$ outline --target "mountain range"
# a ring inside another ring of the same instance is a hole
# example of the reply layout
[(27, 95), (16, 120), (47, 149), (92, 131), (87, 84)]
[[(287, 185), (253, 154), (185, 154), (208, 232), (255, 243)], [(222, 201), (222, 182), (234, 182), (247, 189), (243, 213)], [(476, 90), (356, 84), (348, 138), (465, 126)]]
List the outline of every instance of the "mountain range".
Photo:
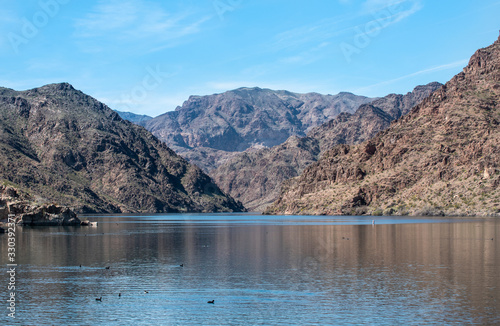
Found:
[(472, 56), (467, 67), (404, 116), (392, 123), (390, 127), (373, 138), (356, 145), (337, 145), (325, 153), (319, 161), (308, 166), (300, 176), (285, 181), (278, 200), (265, 211), (270, 214), (317, 214), (430, 215), (479, 215), (500, 216), (500, 210), (500, 37), (494, 44), (478, 51)]
[(336, 95), (325, 95), (314, 93), (299, 94), (285, 91), (255, 88), (241, 88), (219, 94), (204, 96), (192, 96), (177, 109), (141, 123), (147, 129), (179, 154), (208, 172), (216, 168), (233, 156), (247, 149), (269, 147), (281, 144), (291, 136), (303, 137), (311, 129), (335, 117), (342, 112), (352, 113), (362, 104), (373, 101), (374, 99), (343, 92)]
[(4, 184), (26, 192), (40, 204), (52, 202), (71, 207), (78, 212), (90, 213), (101, 212), (189, 212), (240, 211), (245, 210), (241, 204), (223, 193), (204, 172), (175, 153), (145, 129), (121, 118), (118, 114), (100, 102), (65, 83), (48, 85), (27, 91), (17, 91), (0, 87), (0, 181)]
[[(22, 204), (29, 201), (29, 210), (16, 206), (18, 210), (44, 212), (49, 208), (69, 212), (66, 207), (85, 213), (108, 212), (220, 212), (245, 211), (244, 203), (250, 210), (264, 210), (268, 214), (499, 215), (500, 154), (499, 150), (500, 96), (500, 39), (491, 46), (477, 51), (465, 69), (444, 85), (433, 83), (417, 87), (406, 95), (391, 94), (381, 98), (370, 98), (345, 92), (336, 95), (304, 94), (257, 88), (241, 88), (223, 93), (205, 96), (192, 96), (174, 111), (153, 118), (126, 112), (117, 112), (66, 83), (53, 84), (25, 91), (0, 88), (0, 187), (10, 194), (24, 194)], [(2, 199), (9, 205), (17, 200), (10, 195)], [(214, 181), (203, 170), (211, 173)]]
[(411, 108), (419, 103), (434, 91), (443, 85), (435, 82), (424, 86), (418, 86), (411, 92), (405, 95), (391, 94), (360, 106), (355, 113), (342, 112), (334, 119), (310, 130), (305, 137), (292, 136), (282, 144), (273, 147), (246, 152), (233, 156), (229, 161), (210, 172), (217, 184), (226, 192), (243, 203), (251, 211), (261, 211), (278, 198), (282, 182), (298, 175), (309, 165), (318, 160), (325, 151), (338, 144), (355, 144), (371, 138), (380, 131), (389, 127), (390, 122), (408, 113)]

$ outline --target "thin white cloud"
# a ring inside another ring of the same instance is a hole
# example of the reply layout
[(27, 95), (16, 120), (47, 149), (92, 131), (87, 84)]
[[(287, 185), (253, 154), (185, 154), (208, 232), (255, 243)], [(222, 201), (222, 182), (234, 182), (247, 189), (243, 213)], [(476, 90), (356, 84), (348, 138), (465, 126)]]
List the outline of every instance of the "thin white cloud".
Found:
[(279, 63), (284, 64), (301, 65), (305, 65), (313, 63), (321, 59), (323, 55), (324, 48), (330, 44), (327, 42), (323, 42), (317, 46), (310, 49), (302, 52), (298, 54), (286, 57), (279, 60)]
[[(274, 51), (289, 52), (286, 56), (284, 56), (276, 62), (247, 68), (243, 73), (250, 73), (264, 75), (275, 69), (277, 65), (305, 65), (313, 63), (320, 60), (325, 57), (327, 50), (326, 46), (336, 42), (340, 42), (339, 38), (344, 34), (352, 39), (352, 33), (366, 33), (368, 26), (370, 35), (377, 35), (381, 30), (398, 23), (418, 12), (423, 8), (422, 0), (367, 0), (362, 6), (364, 9), (361, 14), (352, 14), (340, 16), (323, 20), (314, 24), (305, 25), (280, 33), (275, 36), (275, 41), (272, 47)], [(309, 48), (306, 51), (302, 50), (298, 53), (297, 49)], [(366, 15), (371, 19), (366, 21)]]
[[(273, 50), (279, 50), (300, 48), (307, 44), (316, 44), (331, 40), (339, 36), (367, 26), (374, 26), (370, 23), (378, 23), (378, 30), (371, 29), (371, 33), (375, 34), (379, 30), (400, 22), (406, 18), (411, 16), (419, 11), (423, 8), (422, 0), (367, 0), (362, 5), (362, 10), (355, 14), (348, 14), (325, 19), (315, 23), (301, 26), (277, 34), (274, 39)], [(368, 22), (362, 17), (370, 17)], [(360, 19), (365, 20), (360, 23)]]
[[(178, 12), (167, 12), (163, 7), (156, 3), (133, 0), (120, 1), (116, 0), (106, 0), (101, 2), (82, 18), (76, 20), (75, 25), (76, 31), (75, 36), (91, 43), (97, 39), (106, 39), (110, 43), (118, 42), (130, 44), (136, 46), (135, 42), (142, 44), (147, 44), (148, 48), (143, 50), (161, 49), (170, 46), (176, 41), (186, 36), (200, 32), (201, 26), (210, 17), (200, 17), (189, 10)], [(106, 42), (101, 42), (99, 46), (91, 46), (92, 51), (98, 51), (102, 46), (106, 46)]]
[(137, 23), (138, 17), (137, 8), (137, 4), (132, 1), (121, 2), (113, 1), (112, 2), (99, 4), (92, 12), (86, 15), (86, 17), (77, 20), (75, 26), (77, 29), (77, 35), (83, 37), (94, 37), (108, 32), (117, 29), (125, 28)]
[(354, 91), (355, 93), (364, 94), (369, 92), (373, 89), (383, 86), (394, 84), (401, 81), (421, 75), (452, 69), (455, 69), (459, 67), (464, 67), (468, 62), (467, 58), (466, 60), (461, 60), (450, 63), (428, 68), (409, 74), (400, 77), (385, 81), (374, 84), (360, 88)]
[(310, 43), (322, 43), (351, 29), (343, 27), (342, 23), (352, 20), (356, 17), (353, 16), (340, 16), (320, 21), (314, 24), (310, 24), (291, 29), (277, 34), (274, 39), (272, 48), (278, 50), (300, 48), (305, 44)]
[(377, 33), (379, 30), (384, 29), (394, 24), (398, 23), (420, 11), (423, 7), (422, 0), (367, 0), (363, 5), (364, 13), (375, 18), (375, 19), (365, 24), (365, 26), (371, 23), (378, 23), (378, 30), (372, 30), (371, 33)]

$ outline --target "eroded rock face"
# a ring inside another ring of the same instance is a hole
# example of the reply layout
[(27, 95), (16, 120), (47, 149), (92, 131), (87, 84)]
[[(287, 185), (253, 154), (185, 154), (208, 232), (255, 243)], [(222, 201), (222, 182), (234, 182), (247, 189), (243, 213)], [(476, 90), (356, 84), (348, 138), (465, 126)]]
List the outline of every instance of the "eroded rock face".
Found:
[(338, 146), (325, 153), (321, 159), (304, 170), (300, 177), (286, 181), (279, 198), (266, 213), (293, 214), (379, 214), (444, 215), (500, 215), (500, 193), (498, 188), (500, 178), (500, 38), (494, 44), (475, 53), (466, 68), (412, 110), (370, 141), (352, 146)]
[(18, 218), (18, 224), (32, 226), (67, 226), (71, 225), (75, 226), (81, 224), (81, 220), (77, 216), (70, 208), (56, 205), (44, 205), (39, 207), (34, 208), (29, 212), (20, 214)]
[(25, 189), (49, 202), (53, 202), (74, 208), (78, 212), (195, 212), (238, 211), (245, 210), (242, 205), (223, 193), (201, 170), (176, 154), (145, 129), (122, 119), (119, 115), (97, 100), (75, 89), (68, 83), (50, 85), (22, 92), (0, 88), (0, 169), (0, 178)]
[(380, 131), (388, 128), (391, 122), (409, 111), (410, 106), (414, 106), (442, 85), (438, 83), (431, 83), (424, 86), (418, 86), (411, 92), (405, 95), (391, 94), (367, 104), (362, 104), (354, 114), (344, 112), (323, 125), (311, 129), (306, 137), (301, 138), (293, 136), (282, 144), (274, 147), (251, 151), (236, 155), (211, 173), (215, 181), (223, 190), (239, 200), (250, 210), (261, 211), (278, 198), (282, 183), (286, 180), (299, 175), (310, 164), (316, 162), (323, 153), (337, 144), (355, 144), (371, 138)]
[(15, 214), (15, 221), (17, 224), (33, 226), (59, 226), (80, 225), (81, 222), (74, 211), (67, 207), (53, 204), (37, 203), (33, 197), (11, 186), (0, 185), (0, 220), (7, 220), (9, 214)]

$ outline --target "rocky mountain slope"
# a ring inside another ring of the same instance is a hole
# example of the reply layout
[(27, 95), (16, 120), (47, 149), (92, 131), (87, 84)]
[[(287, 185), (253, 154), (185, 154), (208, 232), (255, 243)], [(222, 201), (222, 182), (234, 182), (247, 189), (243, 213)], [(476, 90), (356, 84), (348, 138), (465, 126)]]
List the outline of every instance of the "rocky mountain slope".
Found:
[(389, 127), (391, 121), (406, 113), (423, 99), (443, 85), (439, 83), (431, 83), (424, 86), (418, 86), (411, 92), (405, 95), (391, 94), (367, 104), (362, 104), (354, 114), (343, 112), (334, 119), (320, 126), (313, 128), (304, 139), (292, 136), (284, 143), (275, 147), (245, 152), (236, 156), (215, 170), (211, 172), (212, 177), (223, 190), (239, 200), (251, 211), (261, 211), (278, 198), (282, 182), (290, 178), (298, 176), (306, 167), (317, 160), (327, 150), (338, 144), (355, 144), (373, 137), (376, 133)]
[(282, 143), (292, 135), (304, 136), (308, 130), (325, 122), (344, 112), (353, 112), (362, 104), (372, 101), (372, 99), (348, 93), (342, 93), (335, 95), (323, 95), (315, 93), (299, 94), (286, 91), (276, 91), (258, 88), (241, 88), (220, 94), (205, 96), (192, 96), (180, 107), (143, 123), (146, 128), (178, 153), (208, 171), (218, 166), (236, 153), (252, 148), (271, 147)]
[(317, 162), (305, 169), (301, 176), (286, 181), (278, 200), (268, 209), (266, 213), (307, 214), (353, 214), (470, 215), (500, 216), (500, 38), (493, 45), (477, 51), (472, 57), (467, 67), (405, 116), (398, 120), (374, 138), (354, 146), (339, 145), (330, 150)]
[(62, 83), (20, 92), (0, 87), (0, 178), (19, 189), (27, 191), (41, 203), (52, 202), (72, 207), (78, 212), (162, 212), (241, 211), (243, 207), (225, 194), (197, 167), (189, 164), (143, 128), (120, 118), (118, 114), (93, 98), (74, 89), (70, 84)]
[(437, 82), (433, 82), (426, 85), (417, 86), (410, 92), (404, 95), (398, 94), (390, 94), (386, 96), (375, 100), (366, 105), (361, 105), (354, 114), (343, 114), (336, 118), (326, 123), (311, 130), (307, 136), (318, 140), (322, 152), (327, 150), (338, 144), (355, 144), (372, 138), (376, 133), (389, 127), (390, 123), (395, 120), (406, 114), (415, 106), (420, 103), (433, 92), (443, 85)]

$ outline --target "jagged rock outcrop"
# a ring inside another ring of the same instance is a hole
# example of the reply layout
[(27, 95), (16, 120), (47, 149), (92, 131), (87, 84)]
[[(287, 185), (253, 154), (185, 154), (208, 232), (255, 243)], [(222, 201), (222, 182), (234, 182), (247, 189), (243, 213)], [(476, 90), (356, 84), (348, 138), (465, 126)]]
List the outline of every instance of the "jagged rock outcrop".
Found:
[(375, 100), (370, 103), (372, 106), (379, 108), (389, 115), (394, 119), (397, 119), (409, 113), (412, 108), (423, 101), (426, 98), (433, 92), (438, 89), (443, 85), (437, 82), (432, 82), (428, 84), (416, 86), (413, 91), (408, 93), (404, 95), (398, 94), (390, 94), (384, 97)]
[(374, 138), (355, 146), (339, 145), (330, 150), (316, 163), (305, 169), (301, 176), (285, 182), (279, 198), (266, 212), (272, 214), (363, 214), (460, 215), (481, 215), (500, 216), (500, 38), (494, 44), (475, 53), (466, 68), (412, 110)]
[(50, 202), (74, 208), (78, 212), (194, 212), (239, 211), (244, 209), (242, 205), (223, 193), (201, 170), (176, 154), (145, 129), (122, 119), (118, 114), (99, 101), (75, 89), (70, 84), (62, 83), (20, 92), (0, 87), (0, 178)]
[[(16, 214), (17, 224), (28, 226), (77, 226), (81, 224), (80, 220), (74, 212), (68, 207), (56, 205), (29, 206), (25, 207), (24, 206), (23, 211)], [(18, 205), (16, 209), (20, 208)]]
[(80, 225), (81, 222), (74, 211), (67, 207), (54, 204), (41, 203), (37, 203), (32, 196), (13, 187), (0, 184), (0, 220), (7, 221), (9, 215), (14, 214), (14, 220), (16, 224), (34, 226), (61, 226)]
[(327, 123), (312, 129), (307, 135), (318, 140), (322, 152), (327, 150), (338, 144), (356, 144), (369, 139), (376, 135), (379, 131), (387, 129), (392, 121), (397, 119), (406, 114), (415, 106), (420, 103), (433, 92), (440, 88), (443, 85), (437, 82), (433, 82), (428, 84), (415, 87), (412, 91), (404, 95), (398, 94), (391, 94), (364, 105), (361, 105), (354, 114), (342, 114)]
[(317, 160), (327, 150), (338, 144), (355, 144), (373, 137), (376, 133), (389, 127), (391, 121), (408, 112), (410, 106), (414, 106), (437, 89), (443, 85), (439, 83), (431, 83), (424, 86), (419, 86), (405, 95), (391, 94), (367, 104), (361, 105), (354, 114), (344, 112), (328, 122), (309, 131), (307, 137), (299, 138), (295, 136), (290, 137), (285, 143), (274, 147), (251, 151), (236, 155), (211, 173), (215, 181), (223, 190), (239, 200), (250, 210), (262, 211), (279, 197), (282, 182), (290, 178), (298, 176), (306, 167)]
[(315, 93), (299, 94), (286, 91), (276, 91), (254, 87), (256, 88), (241, 88), (223, 93), (206, 96), (192, 96), (180, 107), (143, 123), (145, 127), (179, 154), (187, 158), (193, 163), (202, 167), (206, 171), (210, 171), (226, 161), (237, 152), (241, 152), (250, 148), (271, 147), (282, 143), (291, 136), (304, 136), (308, 130), (325, 122), (344, 112), (354, 112), (360, 105), (374, 100), (349, 93), (342, 93), (335, 95), (323, 95)]

